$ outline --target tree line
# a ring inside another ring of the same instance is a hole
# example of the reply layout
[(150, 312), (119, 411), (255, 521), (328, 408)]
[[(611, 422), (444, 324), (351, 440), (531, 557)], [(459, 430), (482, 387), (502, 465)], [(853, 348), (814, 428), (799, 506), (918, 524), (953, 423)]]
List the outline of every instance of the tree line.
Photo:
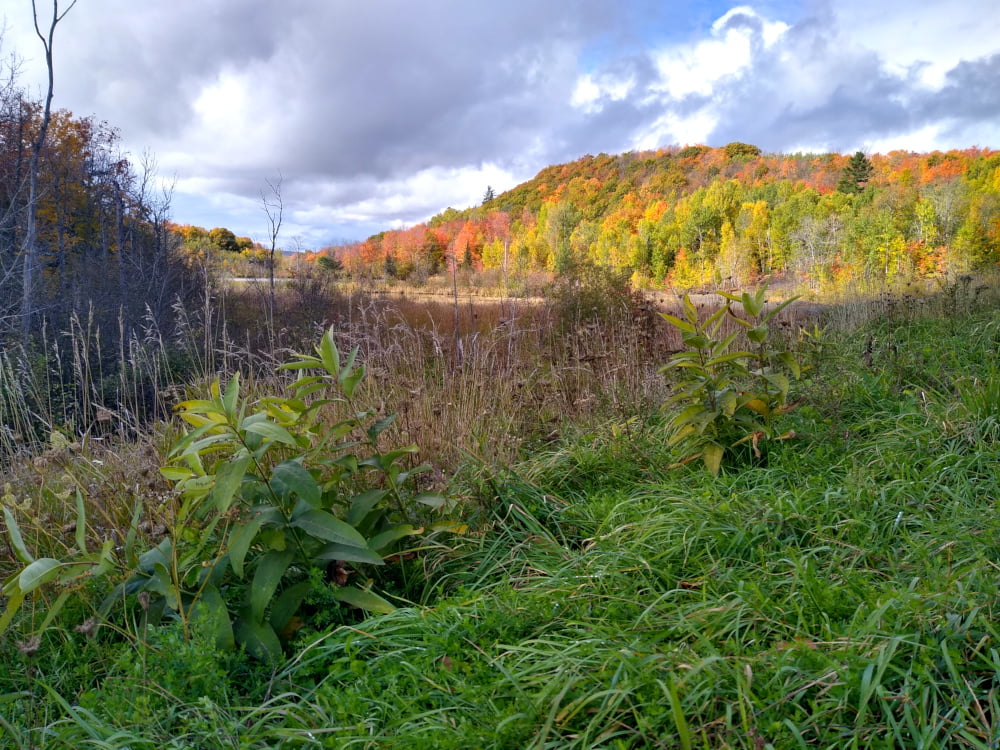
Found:
[(631, 271), (635, 283), (688, 289), (721, 284), (743, 285), (765, 275), (794, 273), (817, 289), (862, 281), (889, 285), (900, 280), (967, 272), (996, 266), (1000, 259), (1000, 152), (977, 148), (928, 153), (897, 151), (886, 154), (765, 154), (750, 144), (732, 143), (720, 148), (701, 146), (584, 157), (573, 162), (544, 168), (534, 179), (498, 196), (490, 188), (482, 205), (461, 211), (449, 208), (426, 223), (375, 235), (362, 242), (325, 250), (354, 274), (391, 276), (404, 279), (431, 275), (452, 264), (478, 270), (520, 274), (542, 271), (564, 273), (584, 263)]

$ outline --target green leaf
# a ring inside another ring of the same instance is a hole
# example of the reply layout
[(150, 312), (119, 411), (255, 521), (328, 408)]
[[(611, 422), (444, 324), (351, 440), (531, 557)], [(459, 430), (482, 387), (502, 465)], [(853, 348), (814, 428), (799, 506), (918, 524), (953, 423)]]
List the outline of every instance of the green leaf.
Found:
[(707, 469), (713, 476), (717, 476), (719, 472), (724, 451), (723, 447), (713, 443), (707, 443), (702, 450), (702, 455), (703, 461)]
[(233, 435), (227, 431), (209, 435), (191, 443), (185, 452), (200, 454), (204, 453), (206, 449), (220, 442), (233, 442)]
[(217, 588), (211, 585), (207, 585), (202, 590), (190, 612), (191, 621), (205, 629), (214, 639), (217, 647), (222, 650), (228, 651), (234, 649), (235, 641), (231, 620), (224, 600)]
[(250, 610), (251, 618), (256, 622), (262, 621), (264, 612), (293, 558), (295, 553), (291, 550), (269, 552), (259, 558), (250, 591)]
[(778, 356), (779, 360), (789, 369), (795, 379), (801, 379), (801, 365), (790, 352), (781, 352)]
[(783, 398), (787, 395), (790, 387), (790, 382), (787, 376), (780, 373), (768, 373), (761, 376), (769, 383), (777, 389)]
[(722, 413), (726, 418), (731, 418), (737, 409), (738, 403), (738, 394), (734, 391), (729, 389), (720, 394), (718, 400), (719, 406)]
[(734, 313), (730, 309), (729, 314), (730, 319), (745, 329), (749, 329), (753, 328), (753, 323), (750, 322), (739, 317)]
[(269, 528), (266, 527), (261, 529), (259, 536), (261, 542), (264, 547), (268, 549), (281, 551), (287, 549), (288, 545), (288, 539), (284, 528), (279, 527)]
[(236, 641), (244, 646), (247, 652), (262, 662), (275, 664), (282, 659), (283, 655), (280, 642), (274, 630), (269, 623), (264, 623), (242, 615), (234, 622), (234, 636)]
[(346, 363), (344, 363), (339, 379), (342, 383), (346, 377), (351, 375), (354, 369), (357, 356), (359, 351), (359, 347), (354, 347), (348, 357)]
[(316, 368), (322, 367), (322, 361), (318, 358), (308, 355), (298, 354), (299, 359), (291, 362), (282, 364), (278, 366), (277, 370), (298, 370)]
[(246, 455), (231, 461), (224, 461), (215, 472), (215, 483), (211, 493), (217, 511), (221, 513), (227, 512), (234, 496), (241, 486), (251, 457)]
[(344, 545), (335, 542), (325, 545), (313, 559), (318, 562), (334, 560), (380, 565), (385, 565), (383, 557), (370, 549)]
[(714, 343), (712, 350), (713, 355), (720, 355), (727, 351), (729, 347), (738, 335), (737, 332), (734, 332), (720, 341)]
[(76, 510), (77, 512), (75, 534), (75, 541), (78, 548), (83, 554), (87, 554), (86, 541), (86, 515), (83, 497), (81, 492), (78, 488), (76, 491)]
[(97, 565), (93, 570), (91, 574), (94, 578), (100, 577), (115, 568), (116, 562), (114, 554), (113, 555), (115, 539), (109, 539), (105, 541), (99, 554), (99, 561)]
[(322, 364), (329, 374), (334, 377), (338, 377), (341, 371), (339, 352), (333, 339), (332, 329), (328, 329), (322, 337), (319, 348)]
[(678, 429), (668, 440), (668, 446), (673, 447), (685, 441), (688, 437), (696, 432), (695, 427), (689, 424)]
[(764, 322), (768, 322), (784, 309), (800, 298), (800, 295), (796, 295), (778, 304), (771, 309), (763, 319)]
[(160, 474), (170, 481), (177, 482), (187, 479), (195, 475), (191, 469), (186, 467), (168, 466), (159, 468)]
[(180, 456), (184, 456), (190, 452), (190, 445), (197, 439), (211, 430), (216, 430), (219, 425), (211, 424), (206, 424), (197, 427), (193, 430), (187, 433), (172, 446), (168, 456), (172, 460)]
[(218, 411), (218, 405), (215, 401), (202, 399), (191, 399), (178, 404), (175, 408), (176, 411), (188, 414), (196, 414), (211, 417), (213, 422), (220, 424), (224, 422), (224, 415)]
[[(61, 564), (59, 560), (52, 558), (41, 558), (36, 560), (23, 569), (16, 579), (17, 590), (24, 594), (29, 593), (40, 586), (54, 579), (58, 576)], [(3, 593), (9, 594), (6, 585)]]
[(171, 537), (166, 537), (158, 545), (152, 548), (140, 556), (137, 565), (138, 569), (147, 574), (151, 574), (156, 564), (160, 563), (165, 565), (169, 565), (173, 554), (173, 543)]
[(24, 600), (25, 594), (20, 591), (13, 591), (8, 595), (7, 605), (0, 619), (0, 634), (3, 634), (9, 626), (11, 621), (16, 614)]
[(298, 443), (294, 437), (283, 427), (271, 421), (267, 421), (253, 422), (248, 425), (245, 419), (244, 424), (246, 432), (259, 435), (270, 440), (292, 446), (298, 447)]
[[(97, 613), (101, 618), (106, 617), (114, 605), (119, 603), (123, 603), (127, 595), (137, 590), (141, 590), (142, 586), (139, 581), (144, 583), (145, 579), (142, 575), (135, 575), (126, 581), (118, 584), (105, 596), (98, 608)], [(130, 584), (135, 587), (131, 590), (128, 588)]]
[(697, 311), (688, 294), (684, 294), (682, 302), (686, 318), (694, 325), (697, 321)]
[(689, 333), (695, 333), (695, 326), (670, 314), (660, 312), (660, 316), (673, 326), (681, 331)]
[(178, 605), (179, 597), (179, 592), (177, 586), (175, 586), (171, 579), (170, 573), (166, 566), (161, 563), (156, 563), (153, 567), (152, 573), (146, 582), (143, 588), (159, 594), (165, 601), (167, 606), (171, 609), (176, 610)]
[(245, 523), (238, 527), (230, 534), (228, 550), (230, 565), (233, 571), (241, 579), (245, 573), (243, 569), (245, 557), (265, 520), (266, 516), (262, 514), (257, 514)]
[(349, 376), (343, 378), (340, 382), (343, 390), (348, 399), (353, 398), (355, 390), (365, 377), (365, 369), (363, 365), (359, 365)]
[(713, 335), (717, 331), (723, 320), (730, 312), (728, 305), (720, 308), (705, 321), (703, 328), (710, 330)]
[(370, 512), (386, 495), (386, 491), (378, 489), (370, 489), (351, 498), (350, 507), (345, 521), (350, 525), (356, 527), (365, 519)]
[(407, 536), (412, 536), (421, 533), (422, 529), (416, 528), (409, 524), (400, 524), (384, 531), (372, 538), (369, 543), (369, 547), (373, 550), (380, 551), (395, 541)]
[(301, 529), (311, 536), (325, 541), (336, 542), (355, 547), (365, 548), (369, 546), (367, 541), (354, 527), (335, 517), (327, 511), (319, 510), (312, 510), (296, 518), (290, 525), (293, 527)]
[(16, 556), (20, 562), (26, 564), (31, 564), (34, 560), (33, 556), (29, 553), (22, 538), (19, 527), (13, 515), (5, 505), (3, 509), (9, 537)]
[(368, 428), (367, 433), (369, 439), (373, 441), (393, 423), (396, 419), (396, 414), (391, 414), (374, 423)]
[(747, 338), (752, 342), (756, 344), (762, 343), (767, 337), (769, 333), (769, 329), (767, 325), (763, 323), (747, 331)]
[(714, 367), (720, 364), (741, 360), (749, 360), (753, 358), (753, 354), (745, 351), (736, 351), (720, 355), (711, 359), (705, 363), (705, 367)]
[(368, 590), (361, 590), (354, 587), (333, 587), (332, 592), (333, 596), (340, 601), (355, 607), (372, 612), (386, 614), (393, 612), (396, 608), (383, 598)]
[(269, 621), (273, 629), (278, 633), (284, 629), (298, 610), (302, 602), (311, 590), (311, 582), (306, 580), (295, 584), (283, 590), (275, 600), (273, 604)]
[(307, 503), (310, 507), (319, 508), (321, 503), (321, 489), (309, 471), (297, 460), (288, 460), (280, 463), (274, 468), (270, 479), (270, 484), (275, 493), (284, 500), (289, 500), (294, 495)]
[(760, 315), (766, 300), (766, 293), (767, 285), (765, 284), (752, 296), (748, 293), (744, 293), (741, 300), (745, 313), (752, 317), (756, 317)]
[(682, 334), (682, 340), (684, 345), (698, 350), (706, 348), (709, 345), (710, 341), (706, 336), (700, 333), (685, 333)]
[[(302, 388), (313, 385), (317, 383), (326, 383), (326, 379), (324, 377), (317, 375), (306, 375), (299, 378), (290, 385), (289, 389), (297, 393)], [(314, 364), (319, 365), (318, 359)], [(281, 367), (287, 369), (286, 365)]]
[(690, 424), (699, 420), (706, 412), (711, 413), (706, 407), (699, 403), (690, 405), (677, 414), (670, 422), (671, 429), (677, 429)]
[(434, 509), (438, 509), (444, 506), (447, 502), (446, 498), (436, 494), (426, 493), (420, 493), (414, 497), (414, 501), (432, 508)]
[(235, 372), (229, 381), (222, 399), (223, 408), (228, 420), (232, 423), (236, 423), (236, 408), (239, 392), (239, 381), (240, 377), (239, 372)]
[[(306, 398), (311, 396), (316, 393), (326, 390), (330, 385), (324, 380), (318, 378), (319, 382), (314, 383), (311, 385), (305, 385), (295, 388), (296, 395), (300, 398)], [(342, 399), (323, 399), (323, 403), (334, 403), (342, 401)], [(316, 408), (321, 404), (313, 403), (310, 408)]]

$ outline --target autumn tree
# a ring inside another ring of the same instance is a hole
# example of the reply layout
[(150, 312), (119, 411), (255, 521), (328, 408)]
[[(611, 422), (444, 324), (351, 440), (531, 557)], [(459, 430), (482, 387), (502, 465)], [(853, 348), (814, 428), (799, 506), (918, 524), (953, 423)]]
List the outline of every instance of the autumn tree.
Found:
[(753, 145), (740, 142), (732, 142), (723, 147), (728, 158), (734, 160), (748, 160), (761, 155), (761, 149)]
[(236, 253), (240, 252), (241, 248), (240, 244), (233, 232), (227, 228), (217, 227), (211, 230), (208, 235), (213, 244), (218, 250), (231, 253)]

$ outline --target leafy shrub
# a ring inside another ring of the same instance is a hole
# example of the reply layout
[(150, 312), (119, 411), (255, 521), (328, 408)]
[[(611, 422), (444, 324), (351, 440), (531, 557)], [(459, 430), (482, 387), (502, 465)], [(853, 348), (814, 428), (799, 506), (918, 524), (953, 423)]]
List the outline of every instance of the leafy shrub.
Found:
[[(429, 510), (445, 506), (445, 498), (412, 490), (412, 477), (429, 467), (406, 468), (404, 461), (418, 450), (413, 445), (382, 451), (378, 441), (395, 417), (378, 418), (373, 410), (359, 410), (352, 399), (366, 372), (353, 351), (344, 362), (328, 330), (313, 355), (300, 355), (278, 369), (301, 371), (286, 397), (269, 397), (252, 404), (241, 396), (238, 373), (224, 386), (216, 379), (207, 398), (185, 401), (177, 409), (192, 429), (175, 444), (162, 474), (176, 483), (181, 502), (167, 522), (169, 533), (159, 544), (140, 555), (134, 553), (135, 518), (121, 558), (114, 556), (110, 540), (99, 553), (90, 553), (84, 545), (85, 515), (82, 498), (78, 495), (77, 539), (81, 555), (67, 563), (50, 557), (35, 561), (27, 551), (11, 512), (4, 508), (11, 543), (26, 567), (8, 580), (3, 590), (9, 600), (0, 628), (5, 630), (25, 597), (49, 582), (64, 585), (87, 575), (97, 577), (117, 568), (133, 573), (107, 596), (97, 612), (103, 618), (129, 595), (138, 593), (145, 627), (166, 619), (179, 621), (186, 636), (194, 629), (210, 632), (222, 649), (241, 644), (252, 654), (268, 661), (281, 656), (281, 641), (295, 632), (299, 607), (315, 586), (326, 584), (335, 600), (369, 611), (390, 612), (394, 606), (366, 586), (349, 583), (366, 566), (380, 566), (401, 539), (453, 527), (447, 522), (419, 526)], [(330, 421), (337, 407), (349, 414), (338, 421)], [(42, 628), (47, 627), (59, 607), (54, 605)]]
[[(791, 352), (768, 348), (769, 322), (795, 298), (787, 300), (766, 311), (766, 283), (753, 295), (716, 292), (725, 298), (725, 304), (705, 320), (700, 322), (695, 307), (686, 294), (683, 300), (684, 319), (661, 313), (668, 322), (679, 330), (687, 350), (679, 353), (659, 370), (664, 373), (675, 370), (679, 374), (675, 392), (665, 405), (681, 407), (668, 424), (670, 446), (678, 446), (685, 455), (680, 464), (701, 458), (712, 475), (718, 474), (724, 454), (735, 447), (750, 442), (755, 455), (759, 457), (761, 440), (782, 440), (795, 436), (791, 431), (778, 435), (774, 419), (796, 406), (788, 401), (790, 380), (783, 370), (798, 379), (802, 369)], [(733, 345), (742, 329), (753, 350), (734, 350)], [(719, 332), (727, 318), (740, 327), (727, 336)], [(744, 317), (737, 315), (732, 306), (734, 302), (741, 303)]]

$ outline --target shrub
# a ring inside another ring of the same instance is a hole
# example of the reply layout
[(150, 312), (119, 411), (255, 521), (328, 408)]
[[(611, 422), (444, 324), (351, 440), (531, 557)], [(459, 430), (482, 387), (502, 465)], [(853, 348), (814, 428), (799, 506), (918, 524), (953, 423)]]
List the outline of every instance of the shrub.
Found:
[[(132, 570), (131, 575), (105, 598), (97, 613), (103, 618), (129, 595), (138, 593), (144, 627), (167, 619), (179, 621), (186, 636), (196, 629), (210, 632), (221, 648), (242, 644), (251, 653), (267, 661), (280, 657), (282, 639), (294, 633), (298, 608), (316, 585), (328, 585), (333, 599), (365, 610), (387, 612), (394, 607), (365, 584), (350, 583), (368, 566), (380, 566), (403, 538), (451, 528), (447, 521), (420, 526), (428, 511), (446, 505), (444, 497), (412, 491), (412, 478), (428, 466), (406, 467), (404, 462), (418, 450), (412, 445), (383, 451), (378, 440), (395, 418), (356, 408), (353, 395), (365, 376), (365, 367), (356, 363), (357, 349), (343, 360), (328, 330), (313, 355), (300, 355), (278, 369), (301, 372), (286, 397), (269, 397), (252, 404), (241, 397), (238, 373), (224, 386), (216, 379), (208, 397), (179, 404), (180, 416), (192, 429), (175, 444), (162, 474), (176, 483), (181, 501), (167, 522), (169, 533), (158, 545), (137, 556), (133, 535), (139, 519), (135, 518), (121, 556), (114, 556), (110, 540), (99, 553), (89, 553), (84, 543), (85, 515), (82, 498), (78, 495), (77, 540), (81, 556), (69, 561), (30, 558), (12, 514), (4, 507), (10, 539), (25, 567), (7, 581), (2, 591), (9, 599), (0, 627), (5, 630), (25, 597), (53, 581), (62, 587), (85, 576), (96, 577), (114, 570)], [(59, 596), (42, 627), (47, 627), (65, 599)], [(348, 416), (331, 422), (331, 414), (338, 408)]]
[[(666, 320), (680, 331), (686, 350), (679, 353), (659, 370), (664, 373), (674, 371), (679, 373), (675, 391), (665, 405), (681, 407), (668, 424), (670, 445), (679, 447), (685, 455), (680, 464), (701, 458), (711, 474), (718, 474), (724, 454), (736, 446), (750, 442), (754, 454), (759, 457), (761, 440), (783, 440), (795, 435), (791, 432), (777, 434), (775, 419), (797, 405), (788, 402), (790, 380), (785, 371), (797, 379), (801, 373), (801, 366), (790, 352), (768, 348), (769, 322), (796, 298), (788, 299), (766, 311), (766, 283), (753, 295), (746, 293), (738, 296), (724, 292), (716, 292), (725, 298), (725, 304), (705, 320), (700, 322), (695, 307), (686, 294), (683, 300), (684, 319), (661, 312)], [(735, 350), (733, 346), (742, 330), (753, 350)], [(724, 337), (720, 332), (723, 322), (728, 319), (740, 327)], [(737, 315), (732, 306), (734, 302), (741, 303), (744, 317)]]

